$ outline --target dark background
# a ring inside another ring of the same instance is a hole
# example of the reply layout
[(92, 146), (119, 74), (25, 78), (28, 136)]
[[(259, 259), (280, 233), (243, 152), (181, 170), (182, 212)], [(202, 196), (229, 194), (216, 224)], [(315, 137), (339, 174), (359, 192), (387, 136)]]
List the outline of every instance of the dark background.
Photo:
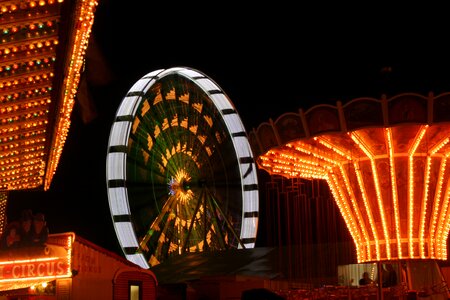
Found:
[[(234, 5), (196, 6), (192, 3), (186, 4), (131, 0), (125, 2), (101, 0), (97, 10), (83, 78), (86, 82), (89, 96), (80, 93), (72, 117), (73, 121), (61, 160), (49, 191), (12, 191), (9, 196), (8, 215), (10, 220), (18, 217), (21, 210), (27, 208), (44, 213), (51, 234), (70, 231), (112, 251), (122, 254), (113, 229), (106, 191), (106, 157), (109, 132), (117, 109), (124, 95), (135, 82), (150, 71), (178, 66), (192, 67), (208, 75), (229, 95), (248, 131), (271, 118), (275, 119), (284, 112), (306, 109), (315, 104), (345, 102), (358, 97), (379, 97), (383, 94), (390, 96), (404, 91), (424, 94), (450, 91), (450, 63), (447, 30), (435, 21), (440, 18), (432, 14), (417, 15), (387, 10), (373, 11), (373, 16), (367, 15), (371, 8), (350, 12), (340, 6), (343, 12), (334, 7), (303, 8), (293, 4), (248, 6)], [(432, 21), (424, 19), (423, 15), (432, 16)]]

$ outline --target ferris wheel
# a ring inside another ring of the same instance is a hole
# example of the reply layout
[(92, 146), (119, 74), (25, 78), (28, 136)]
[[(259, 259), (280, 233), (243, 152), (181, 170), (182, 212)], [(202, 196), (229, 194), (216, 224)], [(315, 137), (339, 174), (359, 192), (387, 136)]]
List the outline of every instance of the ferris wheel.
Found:
[(109, 207), (118, 240), (127, 259), (144, 268), (150, 268), (174, 256), (190, 252), (215, 251), (233, 248), (253, 248), (256, 241), (259, 199), (256, 166), (243, 124), (233, 104), (219, 86), (204, 74), (195, 69), (178, 67), (150, 72), (135, 83), (122, 100), (111, 128), (106, 161), (106, 173)]

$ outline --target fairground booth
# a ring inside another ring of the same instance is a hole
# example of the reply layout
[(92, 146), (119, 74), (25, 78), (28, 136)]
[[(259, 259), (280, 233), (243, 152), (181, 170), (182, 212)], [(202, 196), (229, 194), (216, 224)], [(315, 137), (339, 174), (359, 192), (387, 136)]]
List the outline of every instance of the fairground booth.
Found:
[(0, 254), (0, 299), (6, 299), (10, 300), (17, 299), (101, 299), (156, 299), (156, 292), (157, 280), (152, 272), (141, 268), (118, 255), (102, 248), (72, 233), (50, 234), (45, 246), (20, 247), (12, 249), (1, 249)]

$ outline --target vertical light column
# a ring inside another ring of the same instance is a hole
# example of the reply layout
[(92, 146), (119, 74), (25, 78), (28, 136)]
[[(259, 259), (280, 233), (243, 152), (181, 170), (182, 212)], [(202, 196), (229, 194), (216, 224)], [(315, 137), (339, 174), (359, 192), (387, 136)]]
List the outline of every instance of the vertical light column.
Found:
[[(378, 237), (377, 228), (376, 228), (371, 207), (368, 200), (363, 178), (358, 162), (354, 161), (354, 163), (353, 163), (358, 183), (361, 193), (364, 204), (369, 221), (373, 237), (375, 244), (376, 260), (381, 260), (380, 253), (379, 239)], [(370, 260), (374, 259), (369, 245), (369, 250), (368, 260)]]
[(398, 253), (397, 255), (399, 260), (403, 258), (401, 242), (401, 233), (400, 222), (399, 209), (397, 189), (396, 173), (394, 153), (393, 145), (392, 130), (389, 128), (385, 128), (385, 137), (387, 141), (388, 147), (388, 151), (390, 171), (391, 186), (392, 200), (392, 204), (394, 209), (395, 231), (396, 238), (397, 242)]
[(350, 210), (345, 199), (344, 193), (340, 186), (339, 181), (334, 173), (330, 175), (327, 181), (328, 184), (341, 214), (342, 215), (352, 237), (355, 243), (356, 249), (357, 251), (358, 261), (360, 260), (362, 255), (361, 252), (361, 240), (358, 231), (355, 227), (355, 223)]
[(420, 128), (415, 138), (411, 147), (408, 152), (408, 230), (409, 258), (415, 258), (414, 247), (414, 224), (415, 220), (414, 219), (414, 155), (422, 139), (426, 132), (428, 125), (425, 125)]
[(352, 139), (358, 146), (367, 156), (370, 160), (373, 177), (378, 206), (379, 212), (381, 219), (384, 237), (385, 242), (386, 254), (387, 259), (390, 259), (391, 256), (390, 241), (388, 229), (386, 222), (385, 210), (384, 208), (378, 176), (374, 155), (372, 153), (359, 136), (355, 133), (351, 133), (350, 135)]
[(435, 237), (436, 232), (437, 224), (439, 216), (440, 206), (442, 197), (442, 191), (444, 180), (444, 176), (446, 168), (446, 162), (448, 157), (448, 153), (443, 157), (442, 157), (438, 175), (435, 194), (433, 204), (433, 209), (430, 218), (429, 240), (430, 244), (430, 257), (435, 259), (437, 254), (436, 251), (436, 235)]
[(449, 205), (450, 193), (450, 181), (447, 181), (445, 192), (443, 199), (442, 205), (440, 208), (440, 214), (438, 220), (437, 231), (436, 235), (437, 249), (437, 256), (439, 257), (443, 257), (446, 249), (446, 240), (442, 240), (445, 235), (444, 230), (446, 229), (445, 222), (447, 217)]
[[(359, 225), (359, 230), (356, 232), (361, 232), (363, 239), (358, 233), (358, 240), (361, 244), (364, 237), (365, 247), (367, 251), (365, 256), (361, 252), (362, 257), (360, 258), (358, 256), (358, 260), (367, 259), (370, 255), (370, 241), (366, 225), (363, 219), (357, 203), (356, 202), (356, 198), (350, 184), (347, 174), (344, 169), (342, 163), (339, 167), (342, 177), (344, 181), (347, 192), (349, 196), (354, 213), (356, 216), (357, 221), (355, 225)], [(358, 255), (360, 255), (359, 251)]]
[(425, 251), (424, 247), (425, 241), (424, 242), (425, 225), (425, 221), (427, 217), (427, 210), (428, 194), (430, 179), (431, 156), (429, 154), (426, 159), (426, 167), (424, 177), (423, 197), (422, 201), (419, 232), (418, 231), (419, 237), (419, 253), (421, 258), (425, 258)]
[(6, 213), (8, 196), (8, 191), (4, 191), (0, 192), (0, 236), (2, 235), (5, 229), (5, 227), (7, 223)]

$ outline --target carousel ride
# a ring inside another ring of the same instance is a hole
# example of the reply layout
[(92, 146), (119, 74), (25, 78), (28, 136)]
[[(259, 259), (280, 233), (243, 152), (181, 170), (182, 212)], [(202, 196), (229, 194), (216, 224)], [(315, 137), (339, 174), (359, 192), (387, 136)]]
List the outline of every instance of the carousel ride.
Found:
[(436, 260), (448, 260), (447, 240), (450, 227), (450, 170), (449, 166), (450, 146), (450, 92), (439, 95), (400, 94), (389, 99), (358, 98), (344, 104), (338, 101), (336, 106), (326, 104), (315, 106), (306, 111), (301, 110), (296, 113), (285, 113), (274, 121), (264, 122), (249, 134), (249, 140), (256, 157), (258, 167), (270, 174), (288, 178), (321, 179), (326, 181), (336, 203), (355, 244), (357, 263), (377, 262), (398, 263), (398, 274), (406, 270), (403, 280), (410, 288), (433, 283), (416, 276), (414, 270), (429, 262), (427, 269), (437, 269), (426, 273), (434, 282), (443, 280), (436, 265)]

